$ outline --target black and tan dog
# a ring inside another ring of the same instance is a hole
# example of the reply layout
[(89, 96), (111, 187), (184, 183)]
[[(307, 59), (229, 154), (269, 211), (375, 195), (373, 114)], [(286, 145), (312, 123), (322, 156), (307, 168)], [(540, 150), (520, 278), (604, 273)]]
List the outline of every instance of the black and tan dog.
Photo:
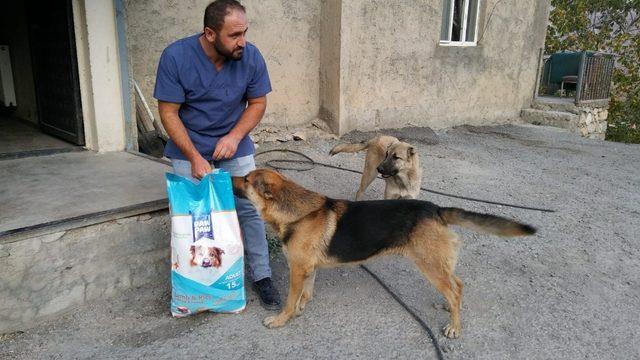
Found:
[(463, 285), (460, 279), (454, 275), (459, 245), (457, 236), (448, 229), (447, 225), (458, 225), (479, 231), (504, 236), (530, 235), (535, 233), (535, 228), (501, 217), (471, 212), (456, 208), (443, 208), (429, 202), (414, 200), (349, 201), (332, 199), (299, 186), (278, 173), (270, 170), (258, 169), (243, 177), (233, 177), (233, 187), (236, 195), (247, 198), (254, 204), (262, 216), (279, 234), (290, 267), (290, 284), (286, 304), (280, 314), (264, 319), (264, 325), (270, 328), (282, 326), (294, 315), (299, 315), (312, 297), (316, 268), (335, 266), (341, 264), (362, 262), (372, 257), (385, 254), (400, 254), (412, 259), (423, 274), (447, 300), (450, 310), (451, 322), (443, 330), (446, 337), (458, 337), (461, 329), (460, 310)]

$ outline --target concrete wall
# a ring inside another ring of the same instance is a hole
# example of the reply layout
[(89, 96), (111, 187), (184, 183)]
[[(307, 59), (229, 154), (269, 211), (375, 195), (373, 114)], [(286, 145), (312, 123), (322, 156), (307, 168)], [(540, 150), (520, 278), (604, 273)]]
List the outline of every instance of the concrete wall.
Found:
[[(274, 0), (249, 0), (245, 1), (250, 21), (250, 39), (261, 49), (268, 63), (274, 90), (270, 98), (265, 124), (292, 125), (305, 123), (318, 116), (324, 119), (336, 133), (344, 133), (350, 130), (401, 127), (411, 124), (441, 128), (465, 123), (482, 124), (518, 121), (520, 109), (528, 107), (532, 97), (535, 80), (538, 51), (543, 45), (549, 6), (548, 1), (481, 0), (478, 31), (481, 40), (476, 47), (449, 47), (439, 45), (443, 0), (398, 1), (366, 0), (314, 0), (296, 1)], [(158, 58), (163, 48), (174, 40), (200, 31), (202, 14), (208, 0), (177, 1), (165, 0), (136, 1), (130, 0), (126, 2), (128, 40), (133, 73), (147, 98), (151, 98)]]
[[(246, 6), (249, 22), (248, 39), (259, 48), (266, 60), (274, 90), (268, 97), (268, 107), (263, 123), (288, 126), (306, 123), (317, 117), (319, 107), (320, 11), (320, 2), (316, 0), (248, 0), (241, 2)], [(157, 115), (156, 103), (152, 95), (158, 61), (162, 50), (174, 40), (201, 32), (204, 10), (210, 1), (206, 0), (179, 1), (175, 0), (151, 0), (147, 1), (125, 0), (125, 6), (127, 21), (127, 38), (132, 74)]]
[(25, 6), (24, 2), (18, 1), (10, 1), (2, 5), (2, 11), (0, 11), (0, 44), (7, 45), (10, 47), (11, 58), (16, 96), (16, 100), (18, 105), (13, 115), (36, 124), (38, 123), (37, 107), (35, 89), (33, 74), (31, 67), (31, 56), (29, 44), (28, 27)]
[[(548, 8), (548, 1), (487, 0), (481, 2), (479, 29), (480, 43), (474, 47), (447, 47), (438, 45), (439, 41), (443, 5), (441, 0), (427, 0), (407, 2), (392, 2), (376, 0), (350, 0), (342, 2), (342, 97), (345, 105), (341, 117), (341, 133), (354, 129), (369, 129), (405, 126), (409, 123), (439, 128), (463, 124), (481, 124), (512, 121), (518, 118), (520, 110), (531, 102), (535, 80), (538, 49), (543, 46)], [(483, 36), (483, 31), (491, 9), (499, 1)]]
[(153, 213), (130, 217), (89, 226), (25, 239), (6, 244), (0, 243), (0, 300), (0, 334), (27, 328), (42, 321), (72, 310), (76, 307), (97, 299), (113, 296), (126, 289), (161, 280), (163, 276), (169, 276), (170, 269), (169, 260), (170, 218), (166, 210)]

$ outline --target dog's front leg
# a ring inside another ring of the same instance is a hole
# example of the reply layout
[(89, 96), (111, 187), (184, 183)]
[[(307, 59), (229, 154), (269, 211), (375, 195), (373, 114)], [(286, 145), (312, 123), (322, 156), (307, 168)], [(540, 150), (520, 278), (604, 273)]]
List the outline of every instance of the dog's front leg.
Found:
[(304, 283), (307, 273), (303, 267), (290, 264), (290, 279), (289, 290), (286, 303), (283, 309), (278, 315), (265, 318), (263, 322), (264, 325), (269, 328), (275, 328), (283, 326), (296, 312), (296, 307), (300, 299), (304, 287)]
[(302, 294), (297, 305), (296, 310), (296, 316), (300, 315), (304, 309), (306, 304), (310, 301), (313, 295), (314, 284), (316, 275), (316, 270), (315, 270), (305, 277)]

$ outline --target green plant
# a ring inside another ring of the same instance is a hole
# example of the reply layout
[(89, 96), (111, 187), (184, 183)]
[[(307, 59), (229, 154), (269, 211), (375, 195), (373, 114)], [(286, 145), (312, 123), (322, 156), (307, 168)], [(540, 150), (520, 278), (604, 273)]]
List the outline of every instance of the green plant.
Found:
[(267, 240), (269, 252), (272, 256), (280, 252), (282, 244), (281, 243), (277, 236), (273, 233), (269, 231), (267, 231)]
[(616, 54), (616, 66), (614, 70), (608, 121), (612, 126), (607, 131), (607, 140), (640, 143), (640, 82), (640, 0), (551, 0), (552, 10), (550, 14), (550, 22), (546, 36), (545, 51), (549, 54), (564, 50), (582, 51), (593, 50)]

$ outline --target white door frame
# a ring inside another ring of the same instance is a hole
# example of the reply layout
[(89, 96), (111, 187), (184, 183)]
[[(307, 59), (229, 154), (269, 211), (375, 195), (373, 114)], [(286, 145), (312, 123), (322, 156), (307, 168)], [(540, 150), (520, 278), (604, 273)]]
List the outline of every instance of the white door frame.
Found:
[(118, 45), (118, 35), (116, 21), (115, 5), (113, 1), (95, 0), (72, 0), (79, 75), (86, 147), (91, 150), (102, 152), (119, 151), (126, 151), (125, 118), (126, 112), (124, 108), (122, 84), (121, 61)]

